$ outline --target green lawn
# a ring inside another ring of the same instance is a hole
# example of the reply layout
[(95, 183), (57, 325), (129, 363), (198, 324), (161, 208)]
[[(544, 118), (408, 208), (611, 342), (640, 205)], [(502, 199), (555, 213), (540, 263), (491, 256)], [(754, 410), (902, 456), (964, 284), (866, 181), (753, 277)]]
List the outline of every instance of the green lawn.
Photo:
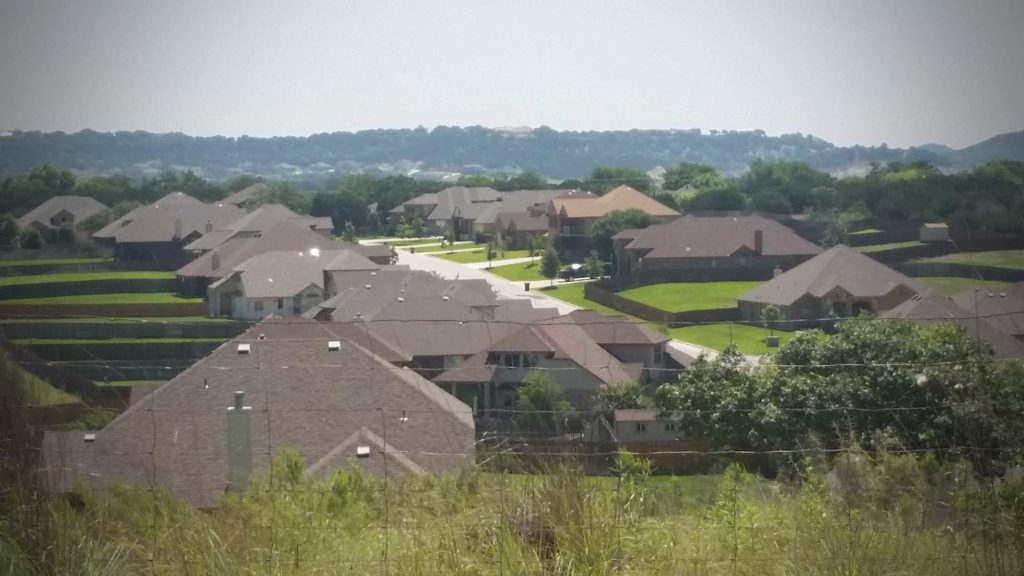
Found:
[(95, 272), (35, 275), (6, 277), (0, 277), (0, 286), (10, 286), (19, 285), (76, 282), (103, 280), (158, 279), (175, 279), (175, 272), (151, 271), (123, 271), (119, 272)]
[(868, 228), (860, 230), (849, 233), (851, 235), (856, 235), (871, 234), (884, 232), (884, 230), (876, 228)]
[[(434, 254), (438, 257), (455, 262), (464, 263), (474, 263), (487, 261), (487, 254), (486, 249), (470, 252), (457, 252), (450, 254)], [(526, 250), (506, 250), (503, 255), (495, 254), (495, 260), (528, 257), (530, 253)]]
[(489, 272), (510, 281), (538, 281), (547, 280), (540, 274), (540, 258), (538, 257), (534, 263), (526, 263), (497, 266), (486, 270)]
[(146, 344), (169, 343), (225, 342), (227, 338), (118, 338), (96, 339), (80, 339), (24, 338), (11, 340), (16, 344), (23, 345), (41, 345), (45, 344), (60, 345), (95, 344)]
[(165, 323), (178, 324), (201, 323), (218, 323), (233, 322), (231, 318), (212, 318), (201, 316), (171, 316), (167, 317), (111, 317), (59, 318), (10, 318), (0, 319), (0, 324), (37, 323), (80, 323), (101, 324), (112, 323), (121, 324), (144, 323)]
[(25, 370), (14, 362), (5, 352), (0, 352), (2, 359), (15, 374), (16, 382), (21, 382), (27, 399), (33, 406), (41, 406), (74, 403), (79, 401), (78, 397), (55, 387), (48, 381), (37, 376)]
[(666, 311), (675, 312), (735, 307), (737, 298), (759, 284), (755, 281), (737, 281), (733, 282), (698, 282), (653, 284), (631, 289), (617, 293), (619, 296)]
[(872, 245), (855, 247), (857, 250), (866, 253), (878, 252), (883, 251), (909, 247), (920, 246), (925, 244), (916, 240), (914, 241), (899, 242), (893, 243)]
[(997, 281), (991, 281), (977, 280), (968, 278), (950, 277), (919, 277), (914, 280), (934, 289), (944, 295), (951, 296), (961, 293), (971, 288), (978, 287), (997, 289), (1005, 288), (1009, 283)]
[[(769, 332), (763, 328), (740, 324), (731, 324), (724, 323), (682, 327), (668, 329), (669, 334), (672, 338), (720, 351), (724, 349), (730, 342), (734, 342), (742, 353), (750, 355), (761, 354), (776, 350), (777, 348), (769, 349), (764, 343), (764, 338)], [(794, 336), (793, 332), (774, 331), (780, 338), (780, 347)]]
[(119, 387), (150, 386), (158, 386), (168, 382), (165, 380), (116, 380), (114, 381), (97, 381), (94, 383), (100, 386)]
[(557, 283), (553, 288), (549, 287), (549, 282), (545, 279), (533, 289), (540, 291), (549, 296), (583, 308), (597, 311), (607, 315), (616, 315), (621, 316), (626, 315), (621, 312), (616, 310), (589, 300), (585, 299), (583, 295), (583, 289), (586, 282), (574, 282), (561, 284)]
[(488, 244), (472, 243), (465, 243), (463, 244), (456, 244), (453, 246), (449, 246), (441, 247), (440, 244), (423, 248), (416, 248), (416, 253), (433, 253), (466, 250), (485, 250)]
[(75, 304), (188, 304), (203, 303), (203, 298), (183, 298), (169, 292), (167, 293), (127, 293), (95, 294), (53, 297), (30, 298), (6, 300), (0, 301), (4, 305), (52, 305)]
[(982, 266), (986, 266), (1017, 269), (1024, 269), (1024, 250), (1003, 250), (1001, 251), (993, 251), (970, 253), (963, 253), (951, 254), (934, 258), (919, 260), (925, 262), (942, 262), (961, 263)]
[(0, 267), (16, 267), (21, 266), (44, 265), (84, 264), (102, 263), (109, 260), (102, 258), (56, 258), (54, 259), (35, 259), (13, 260), (6, 260), (0, 259)]
[(386, 242), (387, 245), (394, 247), (401, 247), (425, 245), (438, 244), (441, 240), (440, 236), (435, 238), (429, 238), (413, 239), (399, 240)]

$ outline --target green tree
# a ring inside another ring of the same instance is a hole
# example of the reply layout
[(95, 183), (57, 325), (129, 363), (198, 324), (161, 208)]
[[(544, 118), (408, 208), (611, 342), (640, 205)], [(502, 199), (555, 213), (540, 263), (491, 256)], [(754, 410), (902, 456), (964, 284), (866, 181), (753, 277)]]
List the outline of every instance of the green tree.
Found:
[(612, 237), (625, 230), (630, 229), (646, 228), (655, 222), (653, 218), (642, 210), (634, 208), (623, 210), (614, 210), (598, 219), (591, 227), (589, 233), (591, 244), (602, 260), (614, 260)]
[(682, 202), (683, 209), (690, 212), (703, 211), (742, 211), (746, 210), (747, 198), (733, 186), (726, 186), (721, 188), (717, 188), (701, 191)]
[(618, 383), (620, 384), (602, 385), (597, 389), (596, 407), (600, 410), (637, 409), (648, 407), (648, 399), (644, 396), (642, 387), (637, 383)]
[(760, 315), (765, 328), (769, 330), (770, 335), (774, 335), (774, 330), (776, 323), (782, 320), (784, 316), (780, 307), (774, 304), (770, 304), (762, 308)]
[(590, 278), (603, 278), (604, 272), (605, 264), (596, 250), (592, 250), (589, 256), (584, 260), (584, 265)]
[(21, 230), (18, 234), (18, 244), (21, 249), (39, 249), (43, 247), (44, 242), (42, 236), (38, 230), (34, 228), (28, 228)]
[(139, 202), (130, 200), (122, 200), (111, 207), (94, 214), (76, 225), (77, 227), (90, 234), (95, 232), (140, 206)]
[(531, 262), (532, 264), (537, 253), (542, 251), (546, 244), (546, 240), (543, 236), (537, 235), (531, 235), (528, 240)]
[(63, 244), (72, 244), (75, 240), (75, 235), (74, 230), (70, 224), (64, 224), (57, 230), (56, 237), (56, 242)]
[(687, 186), (693, 189), (706, 188), (712, 183), (721, 179), (718, 170), (711, 165), (689, 162), (682, 162), (665, 173), (663, 188), (667, 190), (679, 190)]
[(600, 166), (594, 168), (588, 178), (583, 181), (582, 188), (600, 195), (620, 186), (625, 185), (644, 193), (650, 193), (655, 189), (654, 184), (650, 177), (643, 171), (632, 167), (612, 167)]
[(500, 190), (539, 190), (546, 189), (550, 187), (546, 179), (537, 173), (529, 170), (526, 170), (510, 178), (506, 181), (495, 186)]
[(572, 405), (566, 400), (562, 390), (548, 372), (534, 369), (529, 371), (517, 387), (517, 420), (520, 430), (535, 433), (544, 436), (553, 436), (561, 431), (561, 424), (573, 409)]
[(310, 214), (312, 206), (312, 198), (310, 194), (299, 189), (295, 184), (288, 182), (273, 182), (257, 191), (249, 204), (251, 209), (268, 204), (280, 204), (299, 214)]
[(12, 246), (16, 244), (18, 233), (17, 223), (14, 217), (11, 214), (7, 213), (0, 216), (0, 246)]
[(561, 263), (557, 252), (551, 247), (547, 247), (544, 252), (541, 263), (541, 274), (543, 276), (551, 281), (550, 285), (553, 286), (554, 280), (558, 275), (561, 267)]
[(355, 228), (351, 221), (345, 220), (342, 236), (343, 241), (354, 243), (357, 242), (357, 237)]

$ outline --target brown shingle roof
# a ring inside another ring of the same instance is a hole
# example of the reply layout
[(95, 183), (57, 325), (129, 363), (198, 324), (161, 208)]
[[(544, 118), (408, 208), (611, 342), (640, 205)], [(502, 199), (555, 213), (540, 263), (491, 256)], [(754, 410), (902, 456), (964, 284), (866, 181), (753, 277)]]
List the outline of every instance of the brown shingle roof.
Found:
[(222, 227), (216, 229), (186, 246), (186, 250), (210, 250), (219, 246), (228, 240), (238, 235), (252, 235), (265, 232), (285, 221), (292, 222), (319, 232), (329, 231), (334, 227), (330, 218), (318, 218), (300, 215), (282, 205), (274, 204), (268, 204), (262, 206)]
[(638, 209), (652, 216), (678, 216), (679, 212), (668, 207), (648, 196), (628, 186), (622, 185), (601, 196), (570, 196), (564, 195), (551, 201), (555, 212), (564, 212), (567, 218), (598, 218), (615, 210)]
[(222, 200), (223, 203), (235, 205), (237, 206), (248, 202), (254, 198), (257, 193), (268, 188), (268, 185), (262, 182), (257, 182), (230, 195)]
[(566, 322), (573, 322), (582, 328), (592, 338), (601, 345), (652, 345), (670, 341), (669, 337), (643, 324), (634, 321), (624, 316), (608, 316), (592, 310), (576, 310), (556, 319), (548, 320), (547, 323)]
[(377, 271), (380, 266), (348, 249), (336, 250), (323, 250), (314, 249), (306, 251), (271, 251), (253, 257), (237, 266), (234, 271), (240, 280), (244, 294), (249, 298), (281, 298), (295, 296), (312, 285), (324, 289), (325, 278), (324, 273), (328, 271)]
[[(226, 344), (121, 414), (89, 443), (82, 442), (82, 432), (48, 433), (44, 441), (44, 458), (49, 488), (59, 491), (70, 490), (80, 481), (87, 489), (102, 489), (114, 481), (147, 486), (164, 485), (174, 496), (203, 507), (214, 507), (225, 490), (227, 471), (226, 411), (236, 390), (246, 391), (245, 404), (252, 407), (252, 454), (254, 475), (267, 474), (271, 459), (285, 448), (295, 448), (318, 476), (330, 474), (335, 467), (355, 461), (354, 446), (375, 444), (374, 457), (358, 463), (372, 473), (378, 471), (383, 437), (397, 454), (389, 454), (389, 474), (421, 471), (451, 471), (472, 460), (474, 431), (471, 409), (410, 370), (397, 368), (352, 341), (341, 339), (340, 351), (328, 351), (328, 340), (336, 339), (318, 322), (290, 323), (282, 338), (264, 322)], [(249, 354), (238, 354), (237, 345), (244, 342), (250, 345)]]
[(975, 318), (971, 312), (956, 303), (951, 299), (933, 291), (925, 295), (913, 297), (896, 307), (882, 314), (881, 318), (907, 318), (923, 325), (939, 323), (952, 323), (963, 327), (969, 334), (986, 342), (993, 348), (994, 355), (998, 358), (1024, 357), (1024, 343), (1019, 342), (992, 322), (986, 319)]
[(51, 219), (60, 212), (65, 211), (72, 215), (76, 224), (107, 208), (104, 204), (90, 197), (78, 196), (54, 196), (44, 202), (16, 220), (19, 228), (26, 228), (35, 223), (44, 227), (52, 227)]
[(986, 319), (1006, 333), (1016, 336), (1024, 335), (1024, 281), (1000, 290), (989, 288), (973, 288), (954, 296), (953, 301), (972, 315), (976, 314)]
[(806, 295), (820, 299), (836, 288), (841, 288), (855, 298), (881, 297), (902, 286), (915, 293), (924, 294), (930, 290), (906, 276), (849, 247), (840, 245), (832, 248), (776, 277), (759, 285), (737, 299), (741, 301), (789, 306)]
[(120, 243), (169, 242), (175, 239), (176, 221), (181, 223), (181, 239), (187, 238), (197, 233), (201, 235), (205, 233), (207, 221), (210, 221), (215, 228), (222, 227), (244, 215), (245, 211), (235, 206), (223, 204), (204, 204), (194, 200), (190, 201), (182, 199), (170, 202), (160, 202), (135, 210), (93, 235), (97, 238), (111, 238)]
[(729, 257), (739, 252), (753, 252), (755, 248), (755, 231), (762, 231), (762, 254), (766, 256), (812, 255), (822, 253), (821, 248), (801, 237), (787, 227), (773, 220), (758, 216), (720, 217), (709, 217), (688, 215), (667, 223), (654, 225), (641, 230), (631, 230), (619, 234), (615, 238), (634, 238), (626, 245), (626, 250), (645, 252), (644, 259)]

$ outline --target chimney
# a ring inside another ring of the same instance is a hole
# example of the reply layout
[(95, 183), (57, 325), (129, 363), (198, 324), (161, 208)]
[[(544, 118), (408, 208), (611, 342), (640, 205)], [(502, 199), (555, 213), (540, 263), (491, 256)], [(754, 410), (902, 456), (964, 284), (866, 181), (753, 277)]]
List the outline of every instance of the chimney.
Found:
[(182, 223), (180, 217), (175, 219), (174, 226), (174, 233), (173, 240), (180, 240), (182, 237)]
[(219, 269), (220, 262), (220, 258), (218, 250), (213, 250), (211, 256), (211, 270), (215, 270)]
[(780, 266), (776, 265), (773, 270), (772, 273), (772, 277), (774, 278), (778, 276), (783, 273), (783, 272)]
[(755, 255), (759, 256), (763, 255), (763, 234), (762, 230), (755, 230), (754, 235), (754, 251)]
[(251, 407), (244, 405), (244, 391), (235, 391), (234, 396), (234, 405), (227, 408), (228, 474), (227, 492), (242, 492), (247, 489), (252, 469), (251, 422)]
[(209, 233), (213, 231), (213, 226), (212, 219), (207, 219), (205, 226), (205, 233)]

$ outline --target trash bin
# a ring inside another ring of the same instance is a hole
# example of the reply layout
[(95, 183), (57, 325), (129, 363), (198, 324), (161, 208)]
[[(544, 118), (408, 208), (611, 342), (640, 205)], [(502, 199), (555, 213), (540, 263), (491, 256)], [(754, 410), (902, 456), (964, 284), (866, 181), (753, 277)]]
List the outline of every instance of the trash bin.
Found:
[(410, 253), (414, 254), (416, 251), (416, 250), (415, 246), (411, 246), (410, 249)]
[(779, 346), (779, 336), (771, 335), (765, 337), (766, 347), (775, 348)]
[(530, 289), (530, 282), (524, 282), (524, 289), (525, 291), (529, 291)]

